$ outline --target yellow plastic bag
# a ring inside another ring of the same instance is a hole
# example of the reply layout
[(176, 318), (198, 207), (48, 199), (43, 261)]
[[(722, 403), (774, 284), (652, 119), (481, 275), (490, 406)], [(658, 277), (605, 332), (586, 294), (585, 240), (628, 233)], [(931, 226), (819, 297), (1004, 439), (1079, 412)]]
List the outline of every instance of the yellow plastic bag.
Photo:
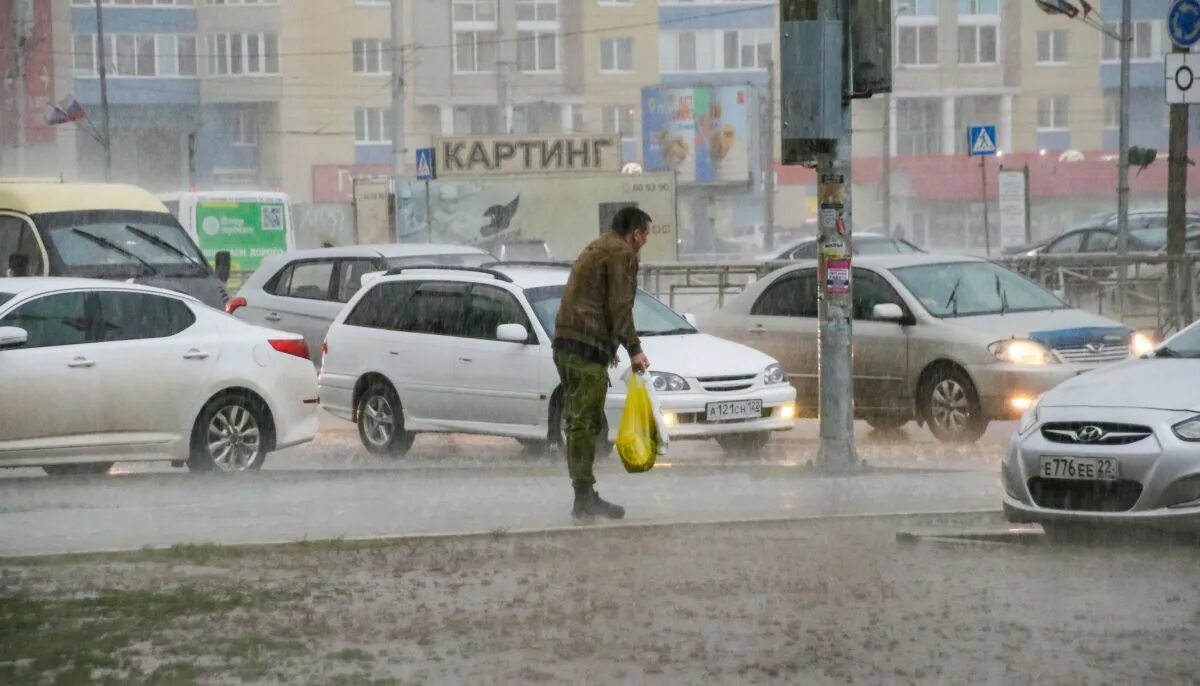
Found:
[(617, 436), (616, 446), (622, 462), (629, 473), (638, 473), (650, 470), (654, 465), (657, 457), (665, 453), (669, 440), (662, 422), (661, 411), (651, 389), (644, 380), (643, 375), (630, 373), (626, 379), (627, 387), (626, 401)]

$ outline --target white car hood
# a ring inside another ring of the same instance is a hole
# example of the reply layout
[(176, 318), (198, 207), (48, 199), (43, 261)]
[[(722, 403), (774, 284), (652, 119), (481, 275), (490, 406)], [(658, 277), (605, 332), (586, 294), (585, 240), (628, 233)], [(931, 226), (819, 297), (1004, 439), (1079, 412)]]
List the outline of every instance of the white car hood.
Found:
[[(758, 374), (764, 371), (766, 367), (776, 362), (773, 358), (747, 346), (702, 333), (684, 335), (666, 336), (642, 336), (641, 342), (644, 353), (649, 357), (652, 371), (669, 372), (688, 378)], [(622, 349), (620, 356), (623, 368), (628, 365), (628, 358)]]
[(1179, 411), (1200, 411), (1200, 387), (1188, 381), (1200, 377), (1200, 359), (1136, 359), (1098, 369), (1067, 381), (1046, 393), (1041, 402), (1045, 406), (1131, 407)]
[(1106, 342), (1112, 344), (1124, 344), (1124, 340), (1106, 340), (1106, 338), (1127, 337), (1130, 330), (1119, 322), (1076, 309), (1055, 310), (947, 318), (945, 322), (958, 324), (985, 335), (991, 341), (1013, 338), (1032, 338), (1051, 347), (1058, 347), (1096, 342)]

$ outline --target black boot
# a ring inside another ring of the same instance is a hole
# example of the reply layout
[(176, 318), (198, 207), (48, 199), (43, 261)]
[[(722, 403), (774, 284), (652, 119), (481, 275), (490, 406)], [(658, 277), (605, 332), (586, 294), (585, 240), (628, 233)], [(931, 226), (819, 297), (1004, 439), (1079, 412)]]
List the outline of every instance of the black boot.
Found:
[(577, 520), (588, 520), (598, 517), (613, 519), (622, 519), (626, 515), (623, 507), (607, 502), (600, 498), (592, 485), (576, 485), (574, 505), (572, 515)]

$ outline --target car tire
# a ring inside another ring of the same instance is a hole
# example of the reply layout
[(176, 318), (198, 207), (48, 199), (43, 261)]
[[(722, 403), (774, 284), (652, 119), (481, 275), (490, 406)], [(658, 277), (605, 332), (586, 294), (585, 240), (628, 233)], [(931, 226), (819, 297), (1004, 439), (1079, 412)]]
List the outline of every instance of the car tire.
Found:
[(898, 430), (904, 426), (910, 421), (909, 417), (891, 414), (874, 414), (863, 417), (871, 428), (879, 432), (893, 432)]
[(956, 366), (945, 366), (935, 369), (923, 386), (921, 392), (921, 404), (923, 417), (933, 435), (942, 443), (973, 444), (981, 438), (989, 423), (984, 414), (977, 391), (967, 372)]
[(771, 434), (767, 432), (760, 432), (756, 433), (736, 434), (721, 435), (716, 438), (718, 445), (728, 454), (732, 456), (757, 456), (761, 454), (770, 440)]
[(235, 392), (220, 395), (209, 401), (200, 412), (193, 427), (190, 452), (186, 467), (193, 472), (243, 472), (260, 470), (272, 445), (273, 427), (269, 412), (261, 400), (247, 393)]
[(48, 475), (53, 476), (88, 475), (104, 475), (108, 473), (114, 464), (108, 461), (103, 463), (66, 464), (42, 466), (42, 470)]
[(367, 450), (374, 454), (398, 458), (404, 456), (412, 446), (415, 435), (404, 430), (404, 417), (402, 404), (396, 391), (389, 383), (377, 380), (370, 383), (361, 396), (356, 410), (357, 422), (360, 439)]

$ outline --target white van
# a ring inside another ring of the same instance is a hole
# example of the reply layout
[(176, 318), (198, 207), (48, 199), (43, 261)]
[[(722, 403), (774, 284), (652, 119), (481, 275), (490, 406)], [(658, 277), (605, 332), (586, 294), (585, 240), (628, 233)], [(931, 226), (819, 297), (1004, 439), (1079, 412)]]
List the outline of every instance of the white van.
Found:
[(289, 199), (287, 193), (260, 191), (189, 191), (185, 192), (161, 194), (158, 197), (176, 217), (204, 254), (211, 261), (219, 251), (229, 251), (231, 260), (231, 269), (237, 281), (258, 269), (264, 257), (295, 250), (295, 239)]

